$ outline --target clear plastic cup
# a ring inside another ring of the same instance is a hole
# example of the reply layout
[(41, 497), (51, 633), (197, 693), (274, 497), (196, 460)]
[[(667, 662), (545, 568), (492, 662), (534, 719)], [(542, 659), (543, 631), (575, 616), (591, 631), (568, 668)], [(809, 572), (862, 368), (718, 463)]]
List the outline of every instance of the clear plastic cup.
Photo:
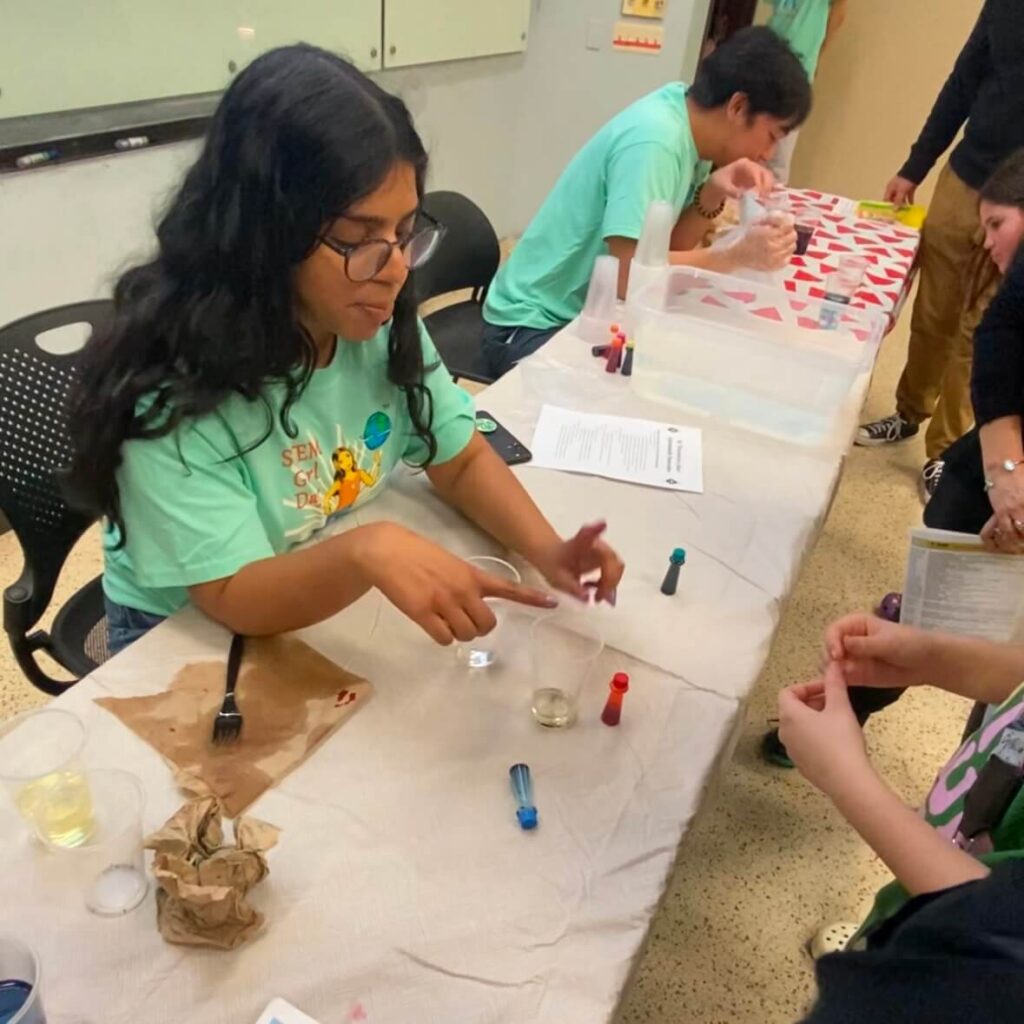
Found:
[(581, 339), (592, 345), (606, 344), (610, 339), (609, 326), (618, 320), (618, 290), (619, 262), (617, 258), (611, 255), (603, 255), (596, 258), (592, 273), (584, 306), (578, 322), (577, 332)]
[(810, 209), (796, 212), (795, 230), (797, 235), (796, 255), (805, 255), (810, 247), (814, 234), (818, 231), (820, 224), (820, 214)]
[(665, 200), (654, 200), (649, 205), (640, 237), (638, 241), (633, 262), (646, 266), (663, 267), (668, 264), (671, 234), (676, 222), (673, 205)]
[(842, 292), (852, 298), (861, 287), (869, 264), (867, 260), (858, 256), (844, 256), (839, 260), (838, 269), (832, 276)]
[(619, 262), (617, 258), (611, 255), (603, 255), (596, 258), (583, 310), (583, 315), (594, 318), (602, 318), (610, 322), (615, 318), (618, 282)]
[(592, 676), (604, 647), (604, 640), (595, 624), (578, 616), (555, 614), (540, 619), (533, 625), (530, 636), (533, 678), (537, 685), (532, 694), (531, 708), (534, 719), (546, 728), (568, 728), (576, 721), (581, 690)]
[[(491, 609), (497, 621), (495, 628), (489, 633), (457, 648), (458, 655), (470, 669), (486, 669), (498, 662), (502, 655), (502, 650), (506, 637), (508, 602), (498, 598), (484, 598), (485, 602)], [(521, 576), (514, 566), (499, 558), (488, 556), (474, 556), (466, 560), (481, 571), (510, 582), (521, 583)]]
[(826, 278), (824, 286), (824, 298), (819, 316), (819, 324), (823, 329), (830, 330), (837, 329), (843, 314), (842, 307), (849, 305), (862, 285), (868, 262), (860, 257), (850, 256), (841, 258), (837, 269)]
[(789, 215), (793, 215), (793, 210), (789, 195), (786, 191), (780, 189), (776, 189), (760, 200), (767, 214), (777, 213)]
[(143, 787), (135, 775), (119, 769), (105, 769), (86, 772), (86, 779), (93, 797), (94, 829), (88, 840), (73, 848), (54, 848), (59, 854), (59, 875), (81, 892), (87, 908), (98, 915), (115, 916), (127, 913), (140, 905), (149, 887), (144, 864), (142, 819), (144, 803)]
[(85, 727), (77, 716), (63, 709), (45, 708), (17, 716), (0, 727), (0, 779), (25, 821), (40, 839), (48, 845), (73, 847), (87, 840), (93, 829), (92, 803), (89, 789), (83, 775), (80, 755), (86, 739)]
[(38, 957), (31, 948), (19, 940), (7, 935), (0, 935), (0, 1024), (46, 1024), (42, 1003), (41, 984), (41, 970)]

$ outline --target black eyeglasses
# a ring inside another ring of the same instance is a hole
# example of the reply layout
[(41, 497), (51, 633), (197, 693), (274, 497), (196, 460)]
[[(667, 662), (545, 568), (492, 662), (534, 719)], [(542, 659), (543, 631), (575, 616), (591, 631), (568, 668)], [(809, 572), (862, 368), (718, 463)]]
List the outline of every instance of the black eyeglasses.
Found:
[(343, 243), (324, 234), (319, 238), (323, 244), (343, 257), (346, 274), (351, 281), (358, 283), (370, 280), (378, 275), (388, 263), (395, 248), (399, 249), (408, 269), (413, 270), (423, 265), (433, 256), (446, 232), (446, 228), (426, 213), (421, 212), (418, 216), (418, 222), (412, 233), (405, 238), (394, 242), (384, 239), (371, 239), (355, 244)]

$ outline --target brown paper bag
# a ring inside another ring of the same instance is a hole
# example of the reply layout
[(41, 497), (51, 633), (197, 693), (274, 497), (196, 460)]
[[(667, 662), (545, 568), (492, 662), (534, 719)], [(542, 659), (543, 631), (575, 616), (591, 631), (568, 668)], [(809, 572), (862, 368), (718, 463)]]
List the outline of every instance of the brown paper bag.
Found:
[[(166, 942), (233, 950), (255, 936), (264, 924), (264, 916), (247, 902), (248, 892), (269, 873), (265, 853), (278, 841), (279, 829), (256, 819), (240, 817), (234, 822), (235, 846), (224, 848), (220, 801), (213, 795), (196, 797), (181, 807), (162, 827), (146, 839), (145, 847), (154, 851), (152, 870), (157, 883), (157, 920), (160, 931)], [(201, 785), (191, 785), (192, 791), (201, 791)]]
[(300, 763), (371, 696), (371, 684), (336, 665), (298, 639), (288, 636), (247, 640), (236, 690), (237, 703), (245, 721), (240, 738), (229, 746), (212, 745), (213, 720), (222, 703), (226, 678), (226, 660), (194, 663), (182, 669), (166, 691), (151, 696), (124, 698), (97, 698), (96, 703), (113, 713), (178, 769), (201, 780), (221, 800), (227, 817), (235, 817)]

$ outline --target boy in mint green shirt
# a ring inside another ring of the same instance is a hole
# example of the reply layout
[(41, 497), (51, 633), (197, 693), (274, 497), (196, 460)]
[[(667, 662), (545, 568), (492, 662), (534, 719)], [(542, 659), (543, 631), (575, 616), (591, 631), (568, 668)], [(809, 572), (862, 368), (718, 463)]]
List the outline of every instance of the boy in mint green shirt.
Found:
[[(847, 0), (768, 0), (772, 11), (767, 25), (790, 45), (802, 63), (810, 80), (814, 80), (821, 52), (845, 19)], [(785, 185), (788, 181), (792, 158), (799, 132), (793, 131), (781, 142), (768, 165), (779, 181)]]
[(596, 257), (609, 252), (620, 261), (620, 295), (624, 295), (630, 264), (650, 202), (667, 199), (678, 218), (672, 237), (673, 262), (730, 272), (743, 265), (772, 270), (788, 261), (794, 242), (786, 228), (754, 232), (730, 250), (695, 250), (726, 199), (748, 189), (768, 192), (774, 180), (756, 161), (768, 160), (779, 141), (806, 119), (812, 97), (807, 75), (791, 48), (765, 27), (741, 30), (702, 63), (691, 87), (679, 82), (668, 84), (631, 105), (606, 124), (573, 158), (492, 283), (485, 305), (484, 355), (492, 375), (499, 376), (538, 348), (581, 311)]

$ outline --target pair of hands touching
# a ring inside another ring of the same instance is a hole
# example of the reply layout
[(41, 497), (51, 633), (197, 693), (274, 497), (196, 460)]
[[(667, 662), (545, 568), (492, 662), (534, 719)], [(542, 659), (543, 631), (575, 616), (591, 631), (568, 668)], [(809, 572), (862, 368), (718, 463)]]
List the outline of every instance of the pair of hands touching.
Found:
[(845, 616), (828, 627), (825, 636), (826, 667), (821, 679), (788, 687), (779, 694), (779, 736), (792, 760), (811, 783), (834, 799), (839, 792), (874, 774), (866, 750), (863, 733), (850, 704), (847, 686), (904, 687), (925, 683), (930, 673), (929, 661), (933, 648), (933, 636), (915, 628), (895, 624), (865, 613)]
[[(729, 248), (736, 266), (762, 271), (776, 271), (786, 266), (795, 252), (797, 240), (794, 224), (767, 220), (753, 226)], [(777, 185), (774, 176), (767, 168), (748, 159), (741, 159), (714, 172), (707, 182), (714, 191), (714, 197), (738, 199), (744, 192), (753, 191), (762, 197), (768, 196)]]
[[(378, 523), (364, 528), (368, 533), (362, 546), (361, 566), (368, 584), (380, 590), (391, 603), (441, 645), (470, 641), (491, 631), (496, 625), (495, 615), (484, 599), (496, 598), (538, 608), (555, 608), (559, 602), (552, 594), (488, 574), (413, 531), (391, 523)], [(583, 601), (588, 599), (589, 591), (580, 581), (583, 576), (599, 571), (595, 592), (596, 600), (614, 603), (615, 590), (625, 570), (622, 561), (601, 538), (607, 527), (603, 521), (582, 527), (572, 539), (554, 542), (545, 550), (531, 554), (530, 560), (553, 588)]]

